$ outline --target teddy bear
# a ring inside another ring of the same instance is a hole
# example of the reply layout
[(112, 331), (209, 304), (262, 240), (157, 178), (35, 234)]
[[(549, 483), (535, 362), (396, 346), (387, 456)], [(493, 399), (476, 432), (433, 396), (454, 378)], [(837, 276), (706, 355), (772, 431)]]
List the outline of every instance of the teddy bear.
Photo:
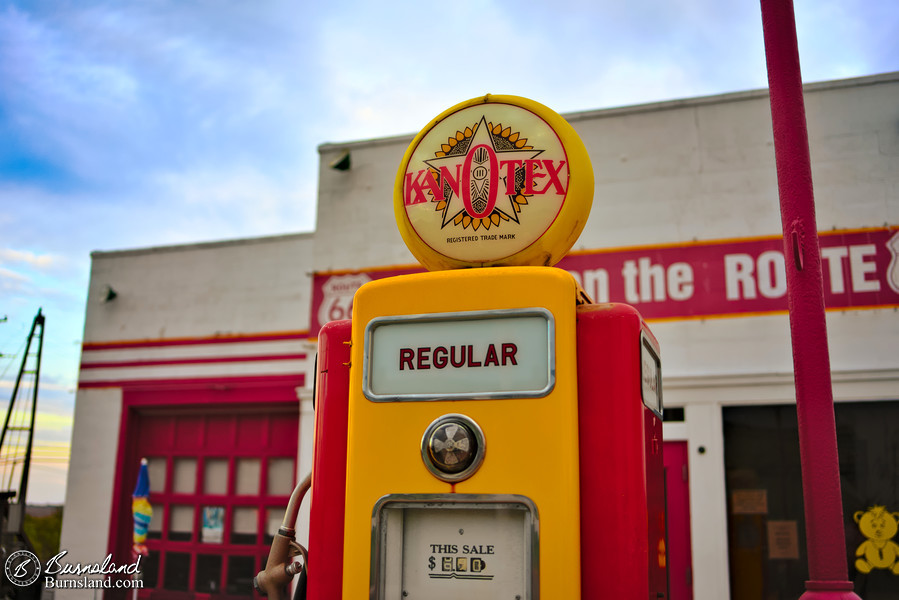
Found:
[(867, 539), (859, 545), (856, 551), (857, 558), (855, 565), (858, 571), (865, 574), (869, 573), (873, 569), (886, 569), (899, 576), (899, 545), (891, 539), (899, 532), (899, 512), (887, 512), (885, 506), (874, 506), (866, 511), (856, 511), (853, 517), (858, 525), (861, 532)]

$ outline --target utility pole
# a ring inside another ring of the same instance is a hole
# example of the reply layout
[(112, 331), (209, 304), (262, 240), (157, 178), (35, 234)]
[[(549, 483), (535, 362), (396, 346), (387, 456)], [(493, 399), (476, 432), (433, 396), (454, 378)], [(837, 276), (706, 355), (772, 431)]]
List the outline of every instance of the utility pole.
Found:
[(858, 600), (848, 574), (829, 354), (827, 343), (822, 271), (816, 222), (810, 159), (794, 13), (792, 0), (761, 0), (778, 184), (784, 241), (791, 336), (792, 342), (806, 529), (806, 544), (809, 574), (802, 600)]
[[(0, 544), (7, 555), (13, 549), (24, 546), (30, 550), (31, 545), (24, 531), (24, 521), (27, 491), (33, 447), (33, 443), (45, 318), (40, 309), (34, 319), (27, 341), (0, 436), (0, 466), (2, 470), (2, 480), (0, 484), (0, 515), (3, 525), (0, 529)], [(30, 400), (26, 395), (17, 411), (17, 401), (22, 383), (26, 375), (32, 376), (31, 381)], [(17, 487), (13, 480), (18, 471), (21, 464), (21, 474)], [(24, 451), (21, 447), (22, 435), (26, 435)], [(32, 343), (36, 338), (36, 351), (32, 352)]]

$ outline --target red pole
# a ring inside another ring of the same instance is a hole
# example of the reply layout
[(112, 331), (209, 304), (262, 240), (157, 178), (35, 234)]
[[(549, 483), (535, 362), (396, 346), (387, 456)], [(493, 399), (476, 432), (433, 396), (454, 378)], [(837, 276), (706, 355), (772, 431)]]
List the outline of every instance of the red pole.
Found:
[(812, 180), (795, 23), (792, 0), (761, 0), (777, 173), (783, 230), (801, 460), (809, 574), (802, 600), (858, 600), (848, 576), (832, 391), (823, 296), (822, 274), (815, 214)]

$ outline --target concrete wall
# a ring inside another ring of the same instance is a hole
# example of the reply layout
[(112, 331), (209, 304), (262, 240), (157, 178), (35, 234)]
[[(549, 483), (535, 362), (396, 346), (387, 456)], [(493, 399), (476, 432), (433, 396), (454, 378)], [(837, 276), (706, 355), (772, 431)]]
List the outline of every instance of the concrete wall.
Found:
[[(392, 206), (394, 179), (406, 148), (412, 139), (412, 135), (372, 141), (320, 146), (319, 191), (317, 221), (315, 236), (317, 241), (313, 254), (313, 266), (315, 271), (342, 269), (355, 269), (417, 262), (405, 246), (397, 228)], [(328, 166), (350, 151), (351, 169), (344, 171), (336, 170)]]
[[(76, 400), (70, 462), (68, 471), (64, 515), (59, 548), (68, 552), (63, 562), (67, 564), (92, 564), (103, 561), (108, 551), (110, 521), (122, 405), (122, 389), (106, 389), (78, 390)], [(59, 598), (92, 598), (95, 590), (57, 590)]]
[[(310, 233), (245, 240), (111, 252), (93, 252), (84, 342), (91, 343), (118, 340), (142, 340), (304, 330), (308, 330), (311, 261), (313, 237)], [(102, 302), (108, 285), (118, 294), (113, 302)]]
[[(594, 166), (596, 185), (592, 214), (574, 250), (779, 234), (781, 230), (774, 159), (773, 138), (767, 91), (762, 90), (632, 107), (569, 114), (565, 116), (583, 138)], [(820, 229), (865, 227), (899, 223), (899, 142), (897, 98), (899, 91), (899, 74), (807, 85), (805, 97)], [(394, 180), (403, 155), (413, 136), (408, 136), (320, 146), (320, 184), (314, 268), (318, 271), (414, 263), (397, 232), (392, 206)], [(349, 151), (352, 167), (344, 172), (328, 166)]]

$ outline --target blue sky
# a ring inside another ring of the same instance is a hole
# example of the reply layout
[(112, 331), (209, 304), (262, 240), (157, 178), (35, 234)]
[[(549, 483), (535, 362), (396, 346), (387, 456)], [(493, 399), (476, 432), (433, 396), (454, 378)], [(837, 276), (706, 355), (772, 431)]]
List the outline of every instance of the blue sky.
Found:
[[(64, 457), (69, 444), (91, 252), (314, 230), (318, 144), (412, 133), (454, 103), (489, 92), (528, 96), (562, 113), (767, 87), (760, 10), (758, 1), (678, 0), (556, 0), (552, 2), (457, 0), (443, 3), (280, 0), (0, 1), (0, 320), (0, 374), (0, 407), (6, 407), (20, 358), (14, 358), (40, 306), (47, 317), (37, 442), (43, 457)], [(803, 78), (807, 82), (862, 76), (899, 70), (899, 5), (893, 0), (799, 0), (795, 4)], [(30, 502), (62, 502), (66, 461), (46, 460), (33, 467)]]

